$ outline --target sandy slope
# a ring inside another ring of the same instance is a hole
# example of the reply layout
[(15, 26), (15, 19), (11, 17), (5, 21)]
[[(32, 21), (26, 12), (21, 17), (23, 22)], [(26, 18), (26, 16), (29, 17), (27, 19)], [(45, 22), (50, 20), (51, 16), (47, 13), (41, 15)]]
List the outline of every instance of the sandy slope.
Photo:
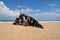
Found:
[(48, 22), (50, 23), (47, 22), (43, 23), (45, 22), (41, 23), (44, 28), (44, 29), (34, 27), (28, 26), (26, 27), (18, 25), (12, 25), (12, 23), (0, 23), (0, 40), (60, 40), (60, 22), (58, 23), (59, 22), (54, 23), (56, 22)]

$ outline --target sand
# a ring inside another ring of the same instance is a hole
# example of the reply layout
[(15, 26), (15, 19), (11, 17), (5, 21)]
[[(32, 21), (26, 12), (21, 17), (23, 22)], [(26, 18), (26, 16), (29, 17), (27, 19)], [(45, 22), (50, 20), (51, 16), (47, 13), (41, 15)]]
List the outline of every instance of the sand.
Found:
[(9, 22), (7, 23), (0, 23), (0, 40), (60, 40), (60, 22), (41, 22), (40, 25), (41, 23), (44, 28), (43, 29), (35, 27), (30, 26), (26, 26), (16, 25), (12, 25), (11, 21), (9, 24)]

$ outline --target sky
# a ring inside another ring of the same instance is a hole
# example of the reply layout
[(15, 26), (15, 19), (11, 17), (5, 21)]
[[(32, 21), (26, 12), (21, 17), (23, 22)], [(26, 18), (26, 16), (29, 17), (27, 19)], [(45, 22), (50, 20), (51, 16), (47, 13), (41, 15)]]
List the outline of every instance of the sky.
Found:
[(19, 14), (19, 13), (23, 13), (33, 17), (37, 20), (49, 20), (56, 21), (54, 20), (59, 21), (60, 21), (60, 0), (0, 0), (0, 20), (15, 20), (15, 18), (17, 18)]

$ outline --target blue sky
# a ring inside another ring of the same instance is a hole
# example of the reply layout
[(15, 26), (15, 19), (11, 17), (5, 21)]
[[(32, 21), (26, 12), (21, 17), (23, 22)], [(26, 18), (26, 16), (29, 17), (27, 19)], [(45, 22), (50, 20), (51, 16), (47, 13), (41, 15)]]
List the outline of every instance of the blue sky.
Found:
[[(38, 20), (60, 20), (60, 0), (0, 0), (0, 20), (14, 20), (17, 16), (18, 18), (19, 13), (21, 12), (31, 16)], [(2, 5), (3, 5), (3, 6), (2, 7)], [(18, 8), (19, 8), (19, 9), (18, 10)], [(3, 16), (3, 17), (2, 18), (2, 16)]]
[[(59, 5), (53, 8), (60, 7), (59, 4), (60, 4), (60, 0), (2, 0), (5, 4), (5, 5), (11, 9), (15, 10), (14, 9), (18, 7), (16, 6), (23, 6), (28, 7), (34, 9), (41, 9), (43, 11), (44, 10), (45, 11), (50, 9), (50, 7), (47, 5), (51, 4), (55, 4)], [(47, 9), (48, 7), (49, 9)]]

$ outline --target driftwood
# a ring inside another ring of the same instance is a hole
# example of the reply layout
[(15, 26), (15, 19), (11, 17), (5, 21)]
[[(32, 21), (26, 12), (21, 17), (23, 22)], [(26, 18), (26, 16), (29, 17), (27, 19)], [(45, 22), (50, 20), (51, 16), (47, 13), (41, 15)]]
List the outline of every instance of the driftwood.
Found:
[[(20, 13), (19, 18), (16, 18), (15, 22), (12, 24), (19, 25), (29, 26), (33, 26), (43, 28), (41, 24), (39, 23), (38, 22), (38, 21), (34, 19), (34, 18), (29, 16), (25, 14)], [(24, 19), (25, 17), (25, 21)]]

